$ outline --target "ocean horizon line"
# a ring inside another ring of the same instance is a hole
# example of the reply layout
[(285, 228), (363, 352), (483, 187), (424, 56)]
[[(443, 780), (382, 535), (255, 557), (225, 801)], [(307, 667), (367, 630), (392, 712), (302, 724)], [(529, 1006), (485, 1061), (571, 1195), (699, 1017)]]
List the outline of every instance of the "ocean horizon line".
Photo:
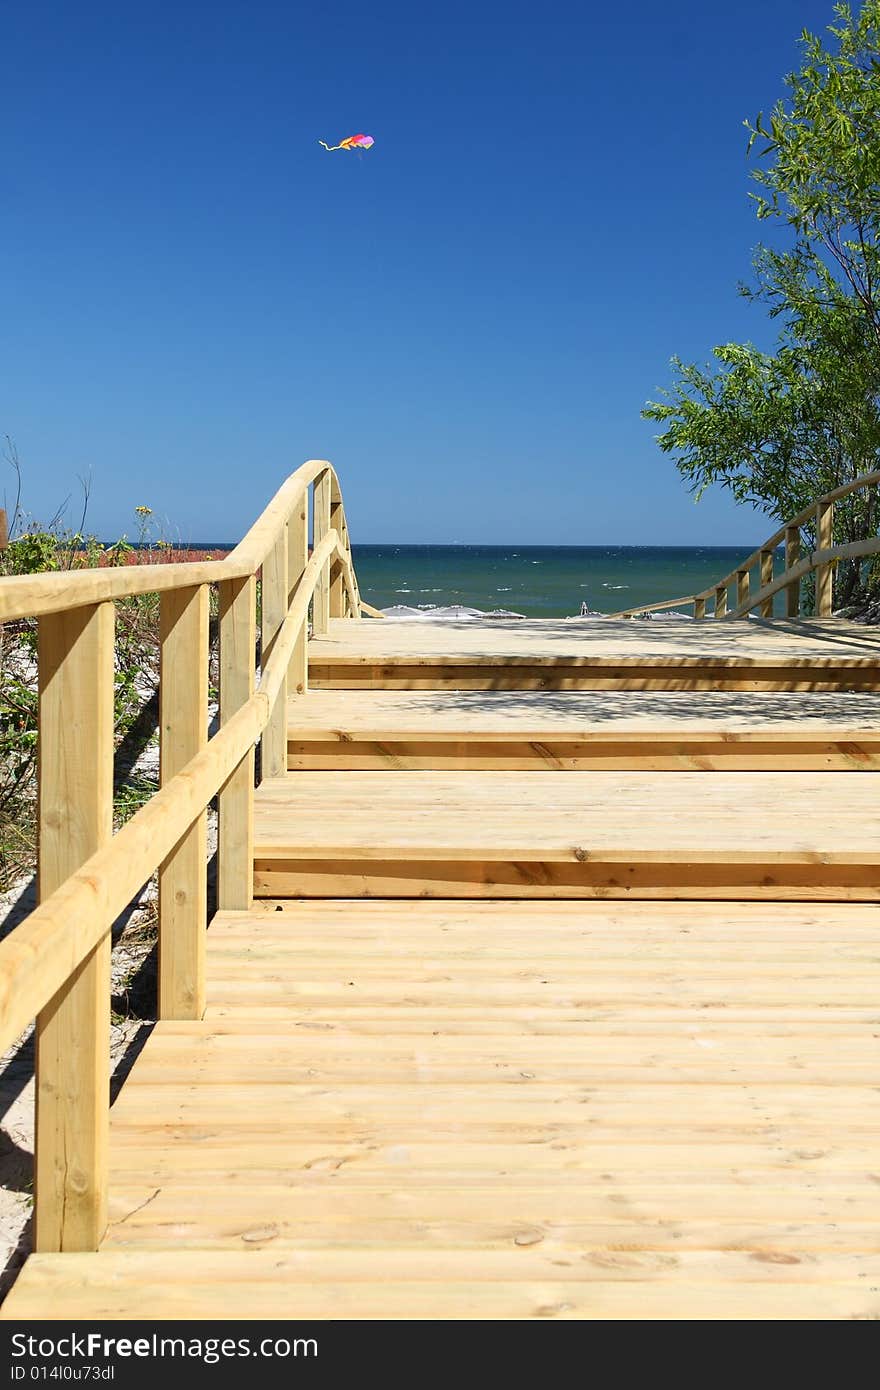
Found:
[[(352, 550), (375, 549), (418, 550), (434, 549), (463, 550), (473, 549), (507, 551), (514, 549), (525, 551), (532, 550), (587, 551), (628, 550), (654, 550), (729, 551), (747, 555), (758, 548), (757, 544), (746, 542), (739, 544), (706, 542), (696, 543), (675, 542), (643, 543), (603, 542), (599, 543), (475, 542), (352, 541)], [(201, 550), (233, 550), (241, 541), (208, 541), (196, 539), (189, 541), (162, 541), (162, 547), (178, 551)], [(134, 550), (147, 550), (159, 548), (156, 541), (137, 541), (127, 538), (126, 543)], [(102, 538), (98, 542), (108, 548), (119, 542)], [(781, 542), (774, 550), (785, 549)]]

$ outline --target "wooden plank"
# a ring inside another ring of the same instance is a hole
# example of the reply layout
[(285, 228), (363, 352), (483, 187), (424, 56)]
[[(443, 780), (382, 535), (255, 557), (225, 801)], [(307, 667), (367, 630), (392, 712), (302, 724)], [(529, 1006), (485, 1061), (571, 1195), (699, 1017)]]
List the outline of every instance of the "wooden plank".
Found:
[[(308, 495), (303, 493), (302, 498), (291, 514), (288, 526), (288, 554), (287, 567), (288, 589), (288, 609), (292, 602), (308, 561)], [(288, 671), (288, 687), (292, 698), (305, 692), (308, 688), (307, 632), (305, 625), (296, 646)]]
[[(201, 1019), (205, 1005), (205, 941), (207, 925), (207, 817), (204, 813), (181, 839), (159, 869), (159, 964), (158, 1005), (160, 1018)], [(208, 694), (209, 592), (207, 585), (163, 593), (160, 610), (161, 673), (160, 688), (160, 776), (163, 787), (207, 744)]]
[[(289, 604), (288, 561), (289, 541), (287, 524), (281, 528), (262, 565), (261, 600), (261, 666), (264, 670), (274, 648), (276, 638), (287, 614)], [(263, 777), (280, 775), (286, 768), (287, 712), (287, 678), (282, 680), (280, 694), (269, 715), (269, 720), (261, 741), (261, 768)]]
[[(720, 1142), (726, 1135), (771, 1135), (779, 1127), (787, 1135), (798, 1131), (814, 1138), (819, 1124), (826, 1136), (845, 1133), (851, 1137), (875, 1135), (878, 1128), (877, 1091), (863, 1083), (833, 1086), (810, 1085), (808, 1073), (784, 1083), (742, 1083), (715, 1087), (707, 1082), (658, 1085), (655, 1081), (589, 1089), (572, 1080), (515, 1086), (507, 1082), (473, 1083), (461, 1091), (439, 1082), (403, 1083), (381, 1082), (328, 1085), (324, 1082), (196, 1084), (184, 1089), (139, 1081), (126, 1086), (113, 1108), (113, 1134), (126, 1127), (166, 1126), (171, 1144), (222, 1124), (230, 1138), (262, 1134), (271, 1115), (278, 1125), (329, 1125), (347, 1121), (355, 1127), (394, 1126), (401, 1142), (408, 1141), (410, 1124), (436, 1123), (437, 1127), (483, 1125), (493, 1126), (591, 1124), (597, 1132), (649, 1139), (670, 1122), (683, 1143), (692, 1132), (696, 1142)], [(527, 1069), (529, 1041), (523, 1039), (523, 1064)]]
[(765, 695), (676, 692), (564, 692), (551, 701), (534, 691), (456, 692), (319, 690), (288, 705), (288, 770), (401, 769), (524, 770), (542, 766), (559, 769), (652, 770), (864, 770), (877, 766), (880, 749), (880, 707), (874, 694), (792, 694), (774, 701)]
[(375, 1280), (377, 1253), (256, 1250), (233, 1252), (139, 1253), (139, 1259), (124, 1251), (94, 1257), (32, 1258), (0, 1317), (27, 1322), (52, 1316), (61, 1320), (215, 1319), (372, 1319), (787, 1320), (876, 1318), (880, 1309), (874, 1256), (849, 1255), (758, 1259), (749, 1252), (718, 1251), (658, 1256), (588, 1247), (548, 1246), (539, 1234), (540, 1250), (514, 1246), (508, 1251), (472, 1251), (464, 1255), (432, 1250), (423, 1254), (385, 1247), (378, 1256), (386, 1275)]
[[(95, 1250), (106, 1226), (109, 1075), (110, 919), (102, 937), (36, 1019), (35, 1247), (42, 1251)], [(112, 836), (113, 781), (114, 609), (106, 603), (41, 618), (39, 625), (39, 897), (43, 900)]]
[(738, 625), (700, 624), (685, 620), (674, 622), (636, 621), (601, 617), (588, 622), (548, 619), (443, 621), (332, 620), (326, 635), (315, 640), (314, 657), (321, 663), (339, 662), (381, 665), (398, 661), (433, 663), (439, 657), (445, 662), (469, 665), (475, 661), (494, 666), (553, 663), (623, 666), (656, 658), (662, 664), (733, 666), (802, 664), (846, 660), (875, 661), (880, 653), (880, 634), (874, 629), (842, 619), (793, 621), (782, 618), (770, 625), (756, 621)]
[[(774, 576), (774, 549), (766, 549), (761, 551), (759, 563), (759, 588), (763, 588), (773, 582)], [(759, 614), (761, 618), (772, 619), (773, 615), (773, 596), (763, 599), (759, 607)]]
[(576, 866), (537, 860), (390, 860), (342, 859), (322, 860), (267, 858), (256, 856), (254, 870), (254, 892), (257, 897), (360, 897), (364, 896), (464, 898), (583, 899), (615, 897), (644, 900), (676, 898), (710, 902), (743, 899), (751, 900), (880, 902), (877, 866), (792, 866), (768, 872), (757, 863), (733, 865), (719, 869), (710, 865), (688, 868), (686, 860), (666, 865), (650, 862), (632, 865), (626, 870), (596, 862)]
[(340, 739), (289, 741), (287, 763), (289, 771), (375, 770), (461, 770), (465, 771), (526, 770), (544, 767), (562, 770), (599, 771), (832, 771), (880, 769), (880, 742), (857, 738), (849, 741), (797, 740), (790, 734), (783, 740), (760, 740), (749, 734), (734, 742), (726, 738), (708, 739), (653, 740), (650, 735), (615, 743), (602, 739), (558, 743), (552, 739), (524, 742), (410, 739), (405, 741), (386, 736), (374, 741)]
[[(258, 859), (338, 858), (499, 861), (621, 864), (687, 862), (693, 865), (763, 865), (769, 874), (782, 865), (880, 867), (880, 813), (873, 776), (844, 773), (722, 773), (696, 781), (691, 773), (595, 773), (589, 778), (562, 778), (544, 769), (532, 772), (448, 773), (300, 773), (264, 781), (257, 796), (256, 852)], [(821, 825), (816, 824), (813, 807), (820, 800), (824, 808)], [(750, 818), (741, 817), (742, 804), (750, 805)]]
[[(856, 1186), (870, 1184), (875, 1166), (878, 1130), (851, 1137), (845, 1144), (831, 1143), (820, 1125), (809, 1131), (790, 1125), (770, 1142), (755, 1131), (726, 1130), (714, 1137), (703, 1131), (696, 1137), (681, 1124), (658, 1142), (644, 1131), (636, 1135), (622, 1127), (597, 1129), (586, 1119), (574, 1124), (552, 1125), (480, 1122), (469, 1108), (457, 1122), (441, 1125), (420, 1117), (414, 1106), (409, 1118), (358, 1126), (340, 1121), (319, 1125), (282, 1116), (277, 1129), (255, 1130), (233, 1125), (224, 1130), (143, 1123), (120, 1127), (113, 1137), (113, 1179), (125, 1185), (142, 1180), (191, 1183), (194, 1176), (229, 1182), (245, 1167), (252, 1185), (277, 1184), (288, 1174), (293, 1184), (321, 1181), (332, 1171), (336, 1185), (349, 1188), (391, 1178), (398, 1167), (407, 1186), (441, 1185), (457, 1171), (462, 1182), (491, 1186), (516, 1172), (520, 1182), (555, 1177), (565, 1186), (608, 1181), (606, 1173), (631, 1180), (648, 1172), (676, 1184), (715, 1185), (740, 1180), (744, 1186), (777, 1180), (788, 1172), (836, 1191), (842, 1182)], [(400, 1123), (406, 1126), (406, 1154), (400, 1153)]]
[[(346, 616), (345, 608), (346, 602), (342, 564), (336, 559), (330, 566), (329, 587), (329, 617), (334, 618), (342, 618)], [(335, 530), (343, 544), (347, 544), (347, 538), (341, 492), (335, 476), (330, 483), (329, 520), (329, 529)]]
[[(313, 547), (317, 547), (331, 528), (331, 479), (329, 473), (323, 473), (316, 478), (313, 491)], [(330, 604), (330, 565), (329, 561), (323, 569), (314, 593), (313, 606), (313, 629), (316, 637), (327, 633), (331, 617)]]
[[(827, 563), (817, 564), (815, 571), (815, 610), (817, 618), (830, 618), (833, 610), (833, 566)], [(833, 546), (833, 532), (834, 502), (827, 501), (817, 506), (816, 517), (816, 542), (818, 550), (827, 550)]]
[(741, 569), (737, 571), (737, 607), (747, 603), (749, 598), (750, 586), (750, 571), (747, 569)]
[[(218, 907), (246, 909), (252, 901), (254, 763), (254, 750), (250, 749), (219, 793), (218, 868)], [(226, 723), (252, 698), (255, 682), (256, 604), (256, 581), (252, 574), (248, 578), (223, 583), (219, 590), (220, 614), (220, 709), (222, 722)]]
[(0, 621), (55, 613), (136, 594), (152, 593), (204, 583), (218, 583), (244, 579), (258, 570), (280, 527), (314, 478), (320, 475), (334, 476), (333, 466), (324, 460), (309, 460), (290, 475), (239, 544), (223, 560), (98, 568), (34, 575), (6, 577), (0, 587)]
[(161, 789), (117, 833), (29, 915), (23, 923), (0, 943), (0, 1047), (11, 1047), (38, 1012), (66, 982), (73, 971), (105, 936), (108, 922), (115, 921), (160, 862), (168, 856), (242, 759), (261, 731), (269, 704), (259, 691), (188, 765), (172, 785)]
[[(591, 1185), (558, 1187), (543, 1180), (484, 1188), (454, 1181), (433, 1189), (409, 1189), (394, 1181), (344, 1189), (324, 1175), (324, 1181), (290, 1187), (282, 1183), (251, 1188), (237, 1185), (233, 1206), (227, 1183), (156, 1185), (146, 1182), (114, 1189), (106, 1247), (167, 1248), (172, 1225), (176, 1249), (241, 1249), (271, 1226), (272, 1248), (398, 1244), (468, 1248), (514, 1243), (518, 1234), (538, 1230), (551, 1239), (645, 1250), (690, 1249), (722, 1246), (790, 1250), (806, 1245), (823, 1250), (859, 1250), (876, 1253), (876, 1186), (830, 1192), (788, 1178), (741, 1188), (736, 1182), (696, 1188), (668, 1183), (659, 1175), (652, 1185), (600, 1182)], [(656, 1113), (653, 1122), (663, 1125), (662, 1113)], [(835, 1237), (827, 1227), (839, 1221)]]
[[(793, 570), (801, 561), (801, 535), (799, 526), (787, 526), (785, 532), (785, 571)], [(800, 612), (800, 598), (801, 582), (800, 578), (796, 578), (786, 586), (786, 614), (789, 619), (798, 619)]]
[(674, 667), (629, 665), (617, 667), (567, 666), (550, 667), (546, 665), (496, 668), (487, 663), (460, 667), (448, 662), (414, 665), (403, 661), (372, 667), (357, 663), (328, 666), (311, 661), (308, 680), (313, 688), (400, 690), (504, 691), (516, 690), (545, 691), (644, 691), (755, 692), (770, 693), (850, 691), (866, 692), (880, 690), (880, 668), (877, 663), (796, 664), (783, 667), (749, 668), (748, 672), (727, 666)]
[(853, 692), (833, 693), (794, 692), (777, 699), (754, 693), (733, 693), (570, 691), (548, 700), (540, 691), (459, 692), (319, 690), (288, 702), (290, 736), (302, 742), (407, 740), (464, 741), (471, 737), (485, 742), (522, 741), (616, 741), (635, 734), (666, 743), (714, 735), (734, 743), (745, 739), (795, 741), (814, 736), (856, 741), (865, 735), (880, 736), (880, 699), (875, 693)]

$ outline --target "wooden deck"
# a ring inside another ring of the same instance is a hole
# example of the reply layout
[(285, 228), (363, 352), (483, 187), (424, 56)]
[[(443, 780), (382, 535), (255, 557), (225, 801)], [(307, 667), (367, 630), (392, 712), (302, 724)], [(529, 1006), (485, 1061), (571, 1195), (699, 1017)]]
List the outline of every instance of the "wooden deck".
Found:
[(649, 621), (621, 619), (374, 622), (331, 620), (328, 633), (310, 644), (309, 679), (313, 687), (385, 689), (690, 690), (789, 690), (880, 689), (880, 634), (874, 629), (840, 620)]
[(257, 793), (255, 827), (255, 891), (261, 896), (562, 897), (621, 896), (692, 898), (880, 899), (880, 799), (873, 774), (775, 772), (694, 774), (690, 772), (595, 772), (569, 776), (541, 768), (530, 772), (303, 772), (265, 781)]
[(293, 770), (374, 770), (378, 769), (527, 770), (542, 767), (589, 770), (861, 770), (880, 767), (880, 694), (837, 691), (826, 693), (774, 693), (634, 691), (410, 691), (321, 689), (290, 698), (288, 705), (288, 769)]
[[(877, 1195), (880, 1088), (880, 634), (839, 622), (634, 622), (434, 624), (330, 620), (329, 634), (309, 640), (311, 690), (280, 705), (269, 754), (280, 772), (257, 788), (253, 824), (233, 845), (259, 900), (216, 916), (208, 931), (205, 1017), (156, 1024), (111, 1112), (109, 1226), (98, 1252), (31, 1255), (1, 1312), (6, 1319), (345, 1318), (827, 1319), (880, 1317), (880, 1225)], [(249, 768), (235, 783), (249, 817)], [(244, 623), (239, 640), (250, 662), (254, 632)]]
[(204, 1022), (158, 1024), (112, 1111), (110, 1226), (99, 1254), (32, 1256), (2, 1311), (6, 1318), (446, 1318), (729, 1319), (876, 1318), (880, 1313), (876, 1172), (880, 1101), (877, 1087), (880, 908), (853, 904), (437, 903), (332, 902), (276, 905), (215, 919), (208, 936), (208, 1009)]

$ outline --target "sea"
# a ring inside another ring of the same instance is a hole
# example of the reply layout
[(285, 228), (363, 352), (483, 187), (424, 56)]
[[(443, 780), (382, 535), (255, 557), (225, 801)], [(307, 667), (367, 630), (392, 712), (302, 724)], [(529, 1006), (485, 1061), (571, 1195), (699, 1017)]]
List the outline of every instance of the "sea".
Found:
[[(671, 600), (704, 589), (733, 569), (749, 553), (750, 547), (596, 546), (408, 545), (353, 545), (353, 557), (362, 597), (378, 608), (405, 606), (427, 611), (457, 604), (487, 611), (502, 609), (537, 618), (577, 616), (584, 601), (592, 611), (610, 613), (635, 605)], [(783, 569), (781, 549), (776, 556), (777, 573)]]
[[(371, 604), (382, 609), (411, 608), (427, 612), (459, 605), (488, 612), (503, 610), (534, 618), (558, 618), (578, 615), (584, 602), (591, 611), (608, 614), (633, 606), (677, 599), (706, 588), (729, 572), (751, 552), (751, 546), (618, 546), (424, 545), (390, 544), (353, 544), (353, 556), (361, 594)], [(192, 555), (204, 552), (219, 554), (232, 548), (228, 543), (195, 541), (171, 546)], [(775, 573), (783, 572), (783, 548), (775, 554)], [(777, 613), (784, 612), (784, 593), (775, 599)], [(753, 589), (759, 585), (756, 573), (752, 574)]]

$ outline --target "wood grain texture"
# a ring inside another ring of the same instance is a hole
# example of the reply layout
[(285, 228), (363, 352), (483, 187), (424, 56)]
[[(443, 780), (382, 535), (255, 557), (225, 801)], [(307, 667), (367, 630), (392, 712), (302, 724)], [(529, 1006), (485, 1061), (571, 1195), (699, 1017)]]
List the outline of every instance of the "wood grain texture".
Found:
[[(799, 564), (801, 556), (801, 534), (799, 526), (786, 526), (785, 535), (785, 570), (792, 570)], [(800, 611), (800, 602), (801, 582), (800, 578), (796, 578), (786, 585), (786, 614), (789, 619), (798, 619)]]
[[(366, 859), (518, 859), (565, 863), (668, 863), (715, 864), (880, 866), (880, 808), (872, 775), (789, 773), (726, 774), (697, 778), (688, 773), (614, 773), (565, 778), (545, 769), (527, 773), (356, 772), (301, 773), (264, 781), (257, 795), (255, 857), (357, 856)], [(821, 824), (813, 812), (817, 800), (824, 806)]]
[(112, 1111), (110, 1229), (98, 1256), (31, 1257), (1, 1312), (8, 1319), (241, 1317), (466, 1318), (817, 1319), (877, 1316), (876, 1142), (880, 1131), (876, 1013), (880, 908), (855, 904), (560, 903), (334, 902), (273, 904), (217, 915), (208, 938), (209, 1006), (205, 1021), (157, 1024)]
[[(209, 595), (207, 585), (168, 592), (162, 596), (160, 612), (161, 671), (160, 686), (160, 781), (165, 785), (207, 746), (208, 700)], [(199, 1019), (205, 1007), (205, 938), (207, 926), (207, 816), (203, 813), (177, 844), (159, 869), (159, 1018)]]
[[(271, 657), (275, 642), (288, 611), (290, 600), (287, 568), (289, 544), (286, 524), (279, 532), (263, 563), (261, 583), (261, 667), (264, 668)], [(269, 721), (261, 739), (261, 763), (263, 775), (276, 776), (286, 769), (286, 723), (287, 677), (286, 672), (282, 678), (280, 694), (270, 709)]]
[(450, 622), (332, 621), (327, 633), (310, 643), (310, 681), (319, 688), (575, 690), (579, 689), (796, 691), (880, 688), (880, 639), (875, 630), (840, 620), (754, 620), (732, 623), (668, 623), (610, 618), (587, 620), (498, 620)]
[[(815, 574), (815, 610), (817, 618), (831, 618), (833, 606), (833, 566), (829, 562), (816, 565)], [(818, 552), (825, 551), (833, 547), (833, 530), (834, 504), (831, 500), (819, 504), (816, 511), (816, 540)]]
[[(774, 551), (770, 549), (765, 549), (761, 551), (759, 563), (759, 588), (764, 588), (772, 583), (774, 576)], [(759, 616), (764, 619), (773, 619), (773, 597), (763, 600), (759, 607)]]
[(568, 691), (552, 695), (531, 691), (409, 691), (321, 689), (288, 704), (288, 770), (395, 769), (477, 770), (546, 768), (603, 770), (864, 770), (880, 767), (880, 701), (876, 695), (849, 692), (760, 694), (735, 693)]
[[(107, 1166), (109, 1078), (110, 917), (106, 918), (104, 933), (37, 1017), (36, 1050), (35, 1245), (42, 1251), (95, 1250), (104, 1233), (107, 1217)], [(113, 722), (114, 610), (110, 603), (40, 618), (38, 643), (40, 736), (38, 746), (39, 819), (39, 897), (44, 900), (111, 838), (113, 802)]]
[[(313, 490), (313, 548), (317, 547), (331, 529), (331, 479), (328, 471), (316, 477)], [(319, 637), (328, 631), (331, 616), (330, 607), (330, 561), (328, 560), (321, 572), (314, 593), (312, 609), (314, 634)]]
[[(221, 908), (246, 908), (252, 900), (251, 867), (253, 860), (254, 750), (250, 749), (219, 793), (218, 866), (218, 903)], [(224, 724), (249, 702), (254, 692), (256, 629), (256, 579), (252, 576), (220, 585), (220, 715)]]
[[(308, 495), (304, 494), (298, 505), (293, 509), (288, 526), (288, 550), (287, 573), (288, 584), (287, 605), (289, 607), (304, 572), (308, 559)], [(305, 624), (294, 650), (288, 673), (288, 689), (291, 695), (303, 694), (308, 687), (307, 629)]]

